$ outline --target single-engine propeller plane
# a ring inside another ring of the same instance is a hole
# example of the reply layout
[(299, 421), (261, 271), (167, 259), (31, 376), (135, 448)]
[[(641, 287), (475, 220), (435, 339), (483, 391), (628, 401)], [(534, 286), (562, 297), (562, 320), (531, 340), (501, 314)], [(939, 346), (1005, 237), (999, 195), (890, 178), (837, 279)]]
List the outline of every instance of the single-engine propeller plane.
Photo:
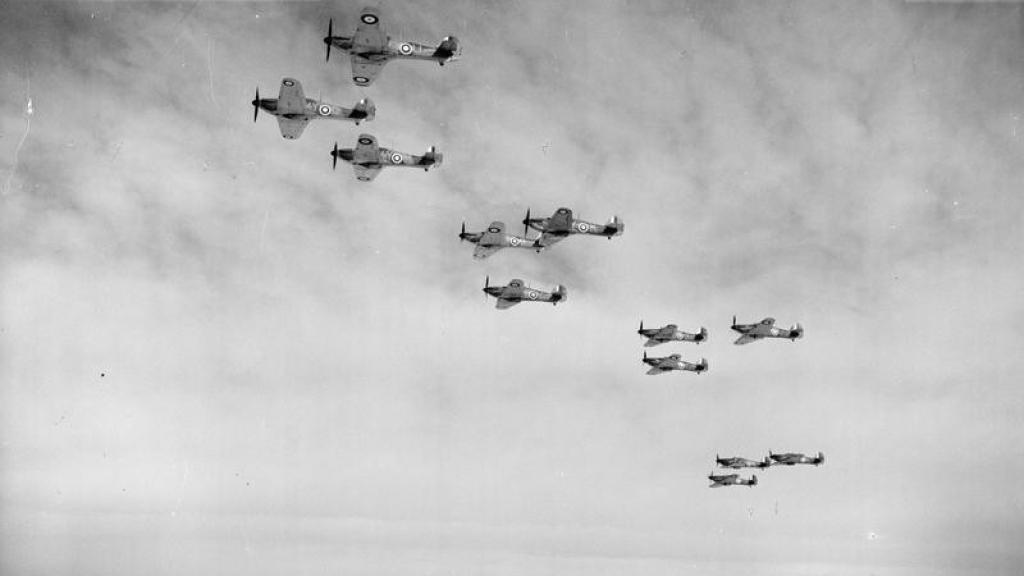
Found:
[(656, 375), (671, 371), (692, 371), (700, 374), (708, 370), (708, 363), (706, 358), (702, 358), (700, 363), (695, 364), (681, 360), (680, 354), (674, 354), (664, 357), (648, 357), (645, 350), (642, 362), (653, 367), (646, 373), (649, 375)]
[(461, 53), (461, 47), (457, 38), (448, 35), (436, 47), (413, 42), (395, 39), (388, 35), (380, 17), (380, 13), (376, 8), (368, 7), (362, 10), (354, 35), (350, 37), (333, 35), (333, 19), (329, 20), (328, 34), (323, 40), (326, 45), (326, 59), (329, 61), (332, 46), (350, 54), (353, 82), (360, 86), (370, 86), (387, 62), (397, 59), (405, 59), (434, 61), (442, 66), (446, 63), (457, 59)]
[(317, 119), (350, 120), (357, 125), (362, 121), (372, 121), (375, 116), (375, 105), (370, 99), (364, 98), (351, 109), (333, 105), (322, 101), (306, 98), (301, 83), (294, 78), (284, 78), (281, 83), (278, 99), (260, 99), (258, 86), (253, 102), (255, 123), (260, 108), (277, 117), (282, 136), (287, 139), (296, 139), (301, 136), (309, 121)]
[(789, 339), (792, 341), (803, 337), (804, 331), (803, 327), (798, 323), (789, 329), (779, 328), (774, 327), (775, 319), (768, 317), (756, 324), (737, 324), (736, 317), (734, 316), (731, 329), (742, 335), (733, 344), (740, 345), (744, 345), (765, 338), (776, 338)]
[(724, 468), (738, 469), (745, 468), (766, 468), (771, 466), (771, 461), (766, 457), (761, 461), (753, 460), (740, 457), (732, 457), (722, 458), (716, 454), (716, 464)]
[(752, 487), (758, 484), (758, 480), (756, 475), (752, 475), (750, 479), (746, 479), (740, 478), (738, 474), (718, 475), (710, 473), (708, 479), (712, 481), (712, 484), (708, 487), (715, 488), (745, 485), (745, 486)]
[(708, 340), (708, 332), (706, 328), (702, 327), (698, 333), (694, 334), (685, 332), (678, 329), (677, 325), (673, 324), (669, 324), (660, 328), (651, 328), (645, 329), (641, 320), (638, 334), (648, 339), (643, 346), (650, 347), (673, 341), (684, 341), (700, 343)]
[(489, 286), (489, 275), (485, 280), (484, 294), (497, 298), (496, 309), (507, 309), (523, 301), (542, 302), (549, 302), (554, 305), (567, 299), (567, 289), (560, 284), (550, 293), (526, 287), (521, 279), (512, 279), (507, 286)]
[(531, 218), (529, 208), (523, 221), (525, 232), (532, 228), (542, 233), (536, 241), (535, 248), (539, 251), (552, 245), (574, 234), (583, 234), (601, 236), (611, 239), (612, 237), (621, 235), (624, 231), (624, 223), (615, 215), (607, 224), (601, 225), (574, 218), (572, 210), (561, 206), (550, 218)]
[(354, 149), (347, 148), (339, 149), (336, 142), (331, 153), (333, 160), (333, 167), (336, 168), (338, 160), (341, 159), (352, 164), (357, 179), (361, 181), (372, 181), (384, 167), (404, 167), (421, 168), (426, 171), (433, 167), (440, 166), (444, 155), (438, 152), (432, 145), (422, 157), (397, 151), (379, 146), (376, 138), (369, 134), (359, 134), (357, 145)]
[(459, 235), (460, 241), (468, 241), (477, 245), (472, 256), (477, 259), (484, 259), (504, 248), (533, 248), (534, 241), (527, 238), (516, 236), (507, 232), (504, 223), (499, 221), (493, 221), (484, 232), (467, 232), (463, 222), (461, 231)]
[(825, 460), (824, 454), (820, 451), (816, 457), (809, 457), (801, 453), (793, 453), (775, 454), (770, 451), (768, 456), (772, 461), (772, 466), (782, 465), (792, 466), (798, 464), (805, 464), (817, 466), (822, 465)]

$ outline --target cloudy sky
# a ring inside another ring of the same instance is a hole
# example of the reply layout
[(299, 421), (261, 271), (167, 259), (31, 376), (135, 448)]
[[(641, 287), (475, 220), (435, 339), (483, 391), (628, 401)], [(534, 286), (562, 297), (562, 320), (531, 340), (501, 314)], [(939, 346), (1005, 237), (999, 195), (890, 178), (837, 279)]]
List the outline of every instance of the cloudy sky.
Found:
[[(1023, 355), (1024, 14), (1019, 4), (900, 3), (429, 1), (383, 3), (391, 35), (431, 44), (452, 33), (464, 44), (464, 59), (446, 67), (408, 61), (389, 64), (372, 88), (355, 88), (345, 56), (323, 62), (328, 18), (339, 34), (353, 30), (361, 3), (5, 3), (0, 12), (0, 573), (36, 575), (222, 574), (227, 575), (804, 575), (1019, 574), (1024, 567), (1024, 436)], [(462, 220), (473, 230), (500, 219), (516, 231), (527, 207), (538, 217), (561, 206), (597, 223), (617, 213), (627, 225), (620, 239), (572, 238), (543, 254), (506, 251), (479, 263), (456, 237)], [(314, 123), (298, 141), (284, 141), (268, 114), (252, 123), (252, 93), (273, 97), (283, 76), (299, 77), (309, 94), (343, 106), (371, 96), (379, 110), (371, 124)], [(348, 165), (331, 171), (330, 147), (351, 145), (364, 128), (387, 146), (414, 153), (436, 144), (446, 161), (437, 171), (389, 170), (371, 184), (357, 183)], [(711, 362), (709, 374), (644, 375), (639, 319), (650, 325), (708, 326), (711, 342), (653, 349)], [(707, 489), (715, 453), (760, 458), (769, 451), (826, 452), (826, 466), (760, 470), (757, 488)], [(485, 276), (570, 290), (565, 306), (527, 305), (500, 312), (479, 292)], [(805, 325), (805, 339), (732, 346), (731, 315)]]

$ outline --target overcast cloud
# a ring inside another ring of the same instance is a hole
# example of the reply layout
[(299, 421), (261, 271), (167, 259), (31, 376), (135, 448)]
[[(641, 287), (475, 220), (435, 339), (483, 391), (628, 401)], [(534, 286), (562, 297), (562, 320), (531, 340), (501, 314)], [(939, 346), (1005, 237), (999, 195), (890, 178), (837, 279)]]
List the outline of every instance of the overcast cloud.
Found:
[[(370, 89), (354, 87), (344, 55), (323, 62), (327, 20), (339, 35), (353, 30), (361, 6), (349, 3), (9, 3), (0, 8), (0, 202), (0, 572), (7, 574), (431, 575), (1019, 574), (1024, 565), (1024, 500), (1015, 486), (1024, 471), (1022, 326), (1024, 20), (1019, 4), (764, 2), (389, 2), (382, 4), (392, 34), (423, 42), (458, 35), (465, 57), (451, 66), (392, 62)], [(571, 238), (542, 254), (507, 251), (478, 263), (456, 234), (500, 219), (516, 232), (527, 207), (539, 218), (561, 206), (597, 223), (617, 213), (627, 225), (620, 239)], [(313, 123), (299, 141), (284, 141), (268, 114), (251, 122), (253, 91), (273, 98), (284, 75), (301, 79), (308, 94), (347, 107), (366, 95), (377, 103), (377, 120), (365, 124)], [(331, 171), (331, 146), (351, 146), (362, 129), (411, 154), (435, 144), (446, 157), (438, 171), (385, 171), (371, 185), (357, 182), (347, 164)], [(825, 467), (764, 470), (755, 489), (708, 490), (706, 478), (716, 453), (760, 458), (769, 451), (826, 452)], [(710, 329), (706, 345), (667, 345), (651, 350), (710, 360), (710, 373), (645, 377), (636, 324)], [(519, 277), (537, 287), (568, 286), (568, 303), (496, 311), (480, 292), (486, 274), (496, 283)], [(732, 316), (805, 325), (805, 339), (733, 347), (729, 323)]]

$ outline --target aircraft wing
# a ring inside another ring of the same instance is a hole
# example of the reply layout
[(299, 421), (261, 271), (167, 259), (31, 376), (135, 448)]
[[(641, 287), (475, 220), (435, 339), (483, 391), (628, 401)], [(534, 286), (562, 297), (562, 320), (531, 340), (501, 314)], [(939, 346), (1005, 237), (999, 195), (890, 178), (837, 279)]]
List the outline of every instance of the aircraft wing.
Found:
[(496, 245), (484, 245), (482, 242), (477, 244), (474, 250), (473, 257), (477, 259), (483, 259), (489, 257), (498, 251), (503, 247)]
[(380, 16), (378, 11), (371, 7), (367, 7), (361, 12), (355, 33), (352, 39), (353, 47), (355, 53), (379, 53), (383, 52), (387, 45), (387, 39), (386, 34), (380, 22)]
[(279, 116), (278, 119), (279, 126), (282, 136), (287, 139), (298, 139), (302, 134), (308, 124), (308, 119), (304, 118), (300, 119), (292, 119)]
[(496, 304), (496, 309), (506, 309), (518, 304), (521, 301), (517, 300), (509, 300), (502, 297), (498, 297)]
[(291, 78), (283, 78), (280, 88), (277, 109), (278, 114), (296, 114), (304, 112), (306, 102), (304, 92), (301, 84), (298, 80)]
[(648, 370), (646, 374), (649, 375), (656, 375), (661, 374), (667, 371), (666, 369), (662, 368), (659, 366), (655, 366)]
[(758, 337), (748, 334), (744, 334), (735, 341), (734, 344), (739, 345), (743, 345), (748, 344), (755, 341), (759, 339)]
[(359, 165), (374, 164), (378, 164), (380, 156), (380, 149), (376, 138), (372, 135), (363, 133), (357, 139), (357, 145), (353, 152), (352, 162)]
[(377, 60), (368, 58), (358, 54), (352, 54), (351, 61), (353, 80), (356, 85), (363, 86), (369, 86), (375, 79), (386, 62), (386, 60)]
[(543, 247), (548, 247), (557, 243), (566, 238), (568, 234), (561, 232), (557, 232), (545, 231), (536, 241), (536, 245)]
[(381, 170), (381, 166), (364, 166), (356, 164), (353, 164), (355, 174), (358, 180), (363, 181), (370, 181), (374, 180)]

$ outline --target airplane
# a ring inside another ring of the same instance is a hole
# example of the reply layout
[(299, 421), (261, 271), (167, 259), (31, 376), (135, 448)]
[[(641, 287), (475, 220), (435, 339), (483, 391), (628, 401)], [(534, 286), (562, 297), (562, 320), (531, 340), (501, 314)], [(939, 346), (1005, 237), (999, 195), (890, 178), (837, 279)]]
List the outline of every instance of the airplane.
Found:
[(643, 337), (649, 338), (643, 346), (650, 347), (672, 341), (691, 341), (699, 344), (708, 339), (708, 332), (706, 328), (702, 327), (699, 333), (693, 334), (679, 330), (675, 324), (669, 324), (661, 328), (644, 329), (642, 320), (638, 332)]
[(781, 465), (785, 465), (792, 466), (798, 464), (809, 464), (818, 466), (824, 463), (825, 459), (824, 454), (820, 451), (816, 457), (809, 457), (801, 453), (795, 453), (773, 454), (770, 450), (769, 457), (772, 461), (772, 466)]
[(376, 137), (365, 133), (358, 136), (356, 149), (347, 148), (339, 149), (336, 141), (332, 152), (333, 166), (336, 170), (338, 158), (352, 164), (358, 181), (372, 181), (384, 167), (407, 167), (422, 168), (426, 171), (433, 167), (440, 166), (443, 160), (443, 154), (436, 152), (435, 147), (431, 146), (423, 156), (402, 153), (391, 149), (379, 146)]
[(572, 210), (561, 206), (550, 218), (531, 218), (529, 209), (527, 210), (526, 217), (523, 221), (525, 233), (531, 228), (541, 232), (541, 236), (536, 240), (535, 246), (538, 252), (556, 243), (573, 234), (585, 234), (603, 236), (610, 240), (612, 237), (621, 235), (624, 231), (624, 224), (616, 215), (605, 225), (595, 224), (574, 218)]
[(447, 36), (435, 47), (413, 42), (397, 40), (389, 36), (380, 20), (379, 10), (367, 6), (361, 12), (355, 33), (352, 37), (333, 36), (333, 19), (329, 20), (328, 34), (323, 40), (326, 45), (326, 60), (329, 61), (332, 46), (350, 54), (353, 80), (357, 86), (369, 86), (387, 62), (397, 59), (430, 60), (442, 65), (456, 59), (462, 54), (458, 39), (453, 36)]
[(518, 248), (533, 248), (534, 241), (526, 238), (516, 236), (505, 231), (505, 223), (498, 221), (493, 221), (485, 232), (477, 232), (467, 233), (464, 221), (459, 235), (460, 241), (468, 240), (476, 245), (472, 256), (477, 259), (484, 259), (505, 247)]
[(792, 341), (803, 337), (804, 331), (799, 322), (789, 329), (777, 328), (774, 327), (775, 319), (768, 317), (756, 324), (737, 324), (736, 317), (734, 316), (731, 329), (742, 334), (733, 344), (740, 345), (744, 345), (765, 338), (786, 338)]
[(766, 468), (771, 466), (771, 461), (766, 457), (763, 461), (759, 461), (738, 457), (732, 457), (722, 458), (716, 454), (716, 464), (724, 468), (740, 469), (743, 468)]
[(702, 358), (700, 363), (696, 364), (691, 363), (681, 360), (679, 353), (664, 357), (656, 357), (648, 358), (645, 350), (642, 362), (653, 367), (646, 373), (649, 375), (656, 375), (675, 370), (684, 371), (692, 371), (700, 374), (708, 370), (708, 363), (706, 359)]
[(282, 136), (286, 139), (296, 139), (300, 137), (310, 120), (317, 119), (351, 120), (357, 125), (363, 120), (372, 121), (375, 116), (375, 105), (370, 99), (364, 98), (351, 109), (329, 104), (322, 101), (306, 98), (301, 83), (294, 78), (283, 78), (281, 84), (278, 99), (260, 99), (258, 86), (253, 102), (255, 123), (260, 108), (277, 117)]
[(752, 475), (751, 479), (747, 480), (747, 479), (740, 478), (738, 474), (720, 475), (716, 475), (710, 472), (708, 479), (712, 481), (711, 488), (717, 488), (729, 486), (744, 485), (752, 487), (758, 484), (758, 480), (756, 475)]
[(489, 275), (485, 280), (484, 293), (497, 298), (496, 309), (506, 309), (524, 301), (549, 302), (555, 305), (567, 298), (567, 289), (559, 284), (554, 291), (550, 293), (526, 287), (521, 279), (512, 279), (507, 286), (489, 286)]

